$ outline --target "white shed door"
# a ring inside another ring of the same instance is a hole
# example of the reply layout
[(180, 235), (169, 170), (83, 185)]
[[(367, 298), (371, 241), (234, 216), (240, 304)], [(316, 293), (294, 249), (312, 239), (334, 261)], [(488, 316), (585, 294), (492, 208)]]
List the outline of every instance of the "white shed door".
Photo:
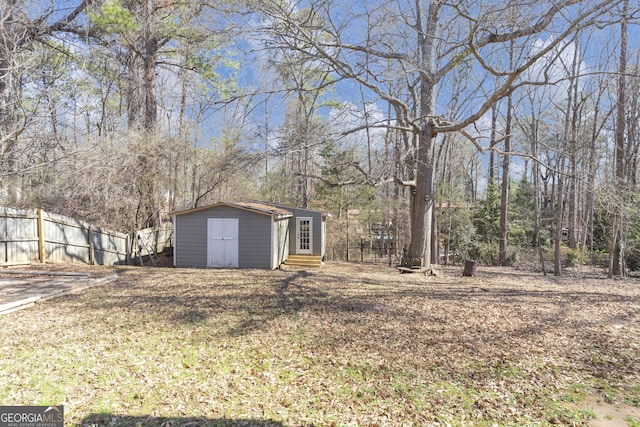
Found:
[(312, 254), (312, 218), (302, 217), (298, 217), (296, 220), (296, 254)]
[(236, 218), (208, 218), (208, 267), (238, 268), (238, 226), (239, 220)]

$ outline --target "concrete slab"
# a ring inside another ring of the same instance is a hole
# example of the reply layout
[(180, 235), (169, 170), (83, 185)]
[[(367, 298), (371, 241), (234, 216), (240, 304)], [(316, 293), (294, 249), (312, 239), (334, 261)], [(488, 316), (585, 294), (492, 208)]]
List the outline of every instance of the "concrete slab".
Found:
[(3, 270), (0, 274), (0, 315), (31, 307), (35, 304), (60, 296), (78, 292), (91, 287), (117, 280), (116, 274), (99, 278), (90, 278), (88, 274), (76, 273), (51, 272), (52, 274), (40, 271), (36, 272), (30, 271), (12, 271), (8, 273)]

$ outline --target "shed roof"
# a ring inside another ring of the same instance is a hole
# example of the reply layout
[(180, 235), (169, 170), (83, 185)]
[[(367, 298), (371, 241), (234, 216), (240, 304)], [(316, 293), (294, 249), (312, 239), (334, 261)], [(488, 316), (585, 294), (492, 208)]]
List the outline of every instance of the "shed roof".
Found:
[(322, 213), (321, 214), (324, 219), (325, 218), (331, 217), (331, 214), (328, 212), (316, 209), (297, 207), (285, 205), (279, 203), (269, 202), (258, 202), (260, 203), (268, 205), (274, 207), (278, 207), (282, 209), (294, 209), (303, 210)]
[(288, 217), (293, 215), (293, 213), (285, 209), (272, 205), (255, 201), (243, 201), (241, 202), (236, 202), (235, 205), (258, 211), (262, 211), (269, 214), (284, 217)]
[(237, 202), (231, 203), (225, 202), (221, 202), (214, 204), (173, 213), (174, 216), (182, 215), (223, 206), (241, 209), (254, 212), (265, 215), (268, 215), (278, 219), (286, 218), (293, 216), (292, 212), (275, 206), (253, 201), (244, 201), (242, 202)]

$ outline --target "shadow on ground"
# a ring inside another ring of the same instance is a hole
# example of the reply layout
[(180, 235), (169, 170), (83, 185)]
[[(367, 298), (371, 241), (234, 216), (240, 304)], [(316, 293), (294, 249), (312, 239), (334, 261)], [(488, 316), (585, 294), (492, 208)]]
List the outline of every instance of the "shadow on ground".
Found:
[(284, 424), (271, 420), (247, 419), (241, 419), (219, 418), (215, 419), (198, 417), (164, 417), (142, 416), (121, 416), (105, 413), (99, 414), (90, 414), (84, 418), (79, 426), (86, 427), (112, 426), (125, 427), (213, 427), (284, 427)]
[[(231, 272), (223, 270), (194, 272), (189, 270), (167, 270), (163, 272), (151, 269), (145, 271), (145, 278), (140, 277), (135, 270), (120, 271), (119, 283), (93, 303), (93, 308), (132, 312), (151, 320), (186, 325), (195, 325), (223, 316), (232, 316), (227, 331), (232, 337), (245, 335), (265, 329), (270, 321), (282, 316), (293, 316), (305, 310), (347, 323), (359, 320), (353, 316), (384, 314), (387, 318), (403, 322), (413, 323), (420, 320), (435, 324), (450, 321), (433, 308), (444, 309), (453, 305), (473, 311), (483, 306), (482, 312), (492, 308), (507, 317), (525, 315), (517, 311), (527, 307), (531, 316), (526, 323), (527, 330), (536, 333), (562, 327), (577, 331), (612, 323), (633, 324), (640, 314), (640, 295), (597, 287), (564, 287), (554, 286), (559, 279), (509, 270), (508, 273), (492, 271), (483, 272), (481, 279), (434, 281), (399, 282), (394, 287), (392, 275), (333, 274), (329, 271), (310, 272), (301, 270), (266, 272), (261, 271)], [(602, 307), (610, 303), (609, 310), (598, 310), (599, 318), (593, 319), (572, 315), (577, 307)], [(408, 302), (428, 302), (431, 311), (416, 310)], [(540, 281), (540, 289), (524, 285), (534, 280)], [(492, 328), (481, 328), (475, 335), (484, 332), (494, 336)], [(512, 282), (501, 282), (505, 276), (516, 280)], [(486, 337), (481, 341), (492, 341)]]
[[(481, 355), (483, 363), (498, 356), (517, 359), (539, 350), (543, 339), (546, 351), (552, 353), (596, 378), (626, 378), (638, 372), (637, 327), (640, 316), (640, 299), (635, 282), (606, 281), (601, 275), (562, 278), (546, 277), (523, 271), (482, 269), (477, 278), (450, 277), (437, 280), (428, 280), (418, 275), (410, 278), (402, 277), (393, 270), (355, 270), (350, 266), (312, 271), (296, 270), (274, 271), (248, 270), (121, 269), (117, 283), (97, 289), (63, 311), (89, 309), (101, 324), (124, 332), (153, 324), (160, 330), (187, 333), (194, 339), (226, 339), (268, 333), (276, 320), (285, 318), (287, 327), (305, 327), (309, 345), (319, 343), (334, 350), (359, 348), (392, 359), (401, 354), (428, 352), (435, 354)], [(222, 425), (271, 425), (239, 423)]]

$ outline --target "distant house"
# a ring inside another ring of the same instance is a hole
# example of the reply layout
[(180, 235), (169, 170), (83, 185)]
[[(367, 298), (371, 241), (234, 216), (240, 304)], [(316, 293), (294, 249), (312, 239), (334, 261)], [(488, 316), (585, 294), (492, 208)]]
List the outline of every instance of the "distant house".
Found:
[(302, 261), (319, 265), (325, 252), (326, 222), (328, 214), (315, 210), (298, 208), (264, 202), (245, 201), (232, 203), (221, 203), (174, 213), (174, 267), (224, 268), (257, 268), (276, 269), (283, 263), (292, 264)]

